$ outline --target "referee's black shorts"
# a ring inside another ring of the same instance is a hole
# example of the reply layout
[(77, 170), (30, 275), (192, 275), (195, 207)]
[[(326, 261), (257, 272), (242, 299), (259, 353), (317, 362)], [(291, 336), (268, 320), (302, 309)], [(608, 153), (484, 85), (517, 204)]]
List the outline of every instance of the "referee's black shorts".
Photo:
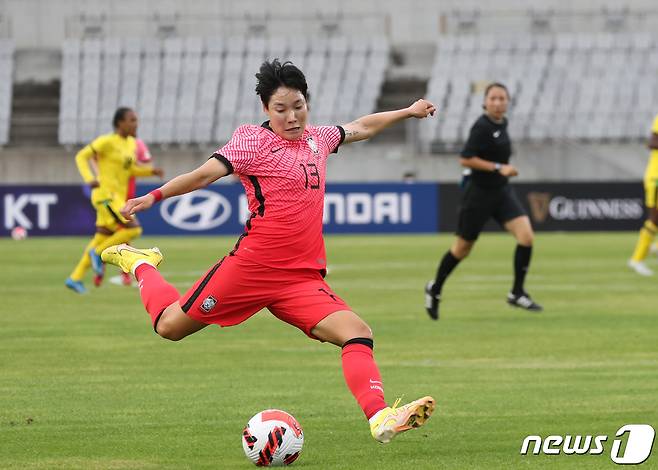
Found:
[(491, 216), (501, 227), (507, 222), (515, 218), (526, 214), (512, 187), (507, 184), (501, 187), (493, 188), (488, 188), (476, 185), (471, 182), (466, 188), (461, 203), (458, 219), (457, 235), (468, 241), (475, 241)]

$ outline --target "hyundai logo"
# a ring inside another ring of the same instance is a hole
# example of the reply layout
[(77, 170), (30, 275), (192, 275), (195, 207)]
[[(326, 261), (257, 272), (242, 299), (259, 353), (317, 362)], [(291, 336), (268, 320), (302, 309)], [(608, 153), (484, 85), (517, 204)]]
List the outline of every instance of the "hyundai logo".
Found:
[(161, 215), (166, 222), (175, 227), (180, 229), (194, 231), (202, 231), (211, 229), (221, 225), (227, 221), (231, 215), (232, 209), (228, 200), (222, 195), (212, 191), (206, 190), (198, 190), (191, 193), (165, 200), (161, 206), (160, 211)]

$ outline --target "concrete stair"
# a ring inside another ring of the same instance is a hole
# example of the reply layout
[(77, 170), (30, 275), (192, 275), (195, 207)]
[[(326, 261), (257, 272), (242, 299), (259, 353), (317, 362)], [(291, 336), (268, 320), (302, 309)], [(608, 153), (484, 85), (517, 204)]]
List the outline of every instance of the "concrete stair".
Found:
[[(389, 76), (384, 83), (377, 105), (377, 112), (393, 110), (403, 108), (408, 106), (418, 99), (424, 97), (427, 87), (428, 80), (423, 78), (401, 77), (397, 78)], [(388, 128), (372, 139), (372, 143), (405, 143), (407, 138), (407, 129), (409, 125), (409, 121), (404, 121)]]
[(57, 146), (60, 84), (56, 81), (44, 84), (38, 83), (25, 83), (15, 84), (13, 88), (12, 110), (10, 127), (9, 146)]

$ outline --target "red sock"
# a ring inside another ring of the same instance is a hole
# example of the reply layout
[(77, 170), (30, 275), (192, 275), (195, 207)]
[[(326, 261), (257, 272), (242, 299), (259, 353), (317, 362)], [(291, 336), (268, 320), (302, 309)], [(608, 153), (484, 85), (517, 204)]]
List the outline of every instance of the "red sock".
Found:
[(345, 380), (352, 393), (358, 402), (366, 416), (369, 419), (380, 410), (387, 406), (384, 397), (383, 385), (379, 371), (373, 356), (373, 341), (368, 338), (356, 338), (345, 343), (342, 350), (342, 363)]
[(177, 301), (181, 296), (175, 287), (165, 281), (165, 280), (156, 268), (145, 263), (138, 266), (135, 270), (135, 276), (139, 284), (140, 294), (144, 305), (151, 318), (154, 329), (160, 316), (165, 308)]

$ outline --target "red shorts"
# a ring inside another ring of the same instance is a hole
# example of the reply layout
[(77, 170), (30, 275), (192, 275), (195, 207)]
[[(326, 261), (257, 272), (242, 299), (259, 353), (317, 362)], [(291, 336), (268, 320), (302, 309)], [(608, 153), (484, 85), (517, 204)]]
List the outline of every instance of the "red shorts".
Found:
[(280, 269), (263, 266), (229, 255), (222, 259), (203, 276), (179, 300), (182, 310), (195, 320), (207, 324), (217, 324), (223, 327), (235, 325), (243, 322), (265, 307), (278, 318), (300, 329), (312, 338), (311, 330), (323, 319), (334, 312), (351, 309), (343, 300), (334, 293), (322, 277), (320, 272), (312, 269)]

